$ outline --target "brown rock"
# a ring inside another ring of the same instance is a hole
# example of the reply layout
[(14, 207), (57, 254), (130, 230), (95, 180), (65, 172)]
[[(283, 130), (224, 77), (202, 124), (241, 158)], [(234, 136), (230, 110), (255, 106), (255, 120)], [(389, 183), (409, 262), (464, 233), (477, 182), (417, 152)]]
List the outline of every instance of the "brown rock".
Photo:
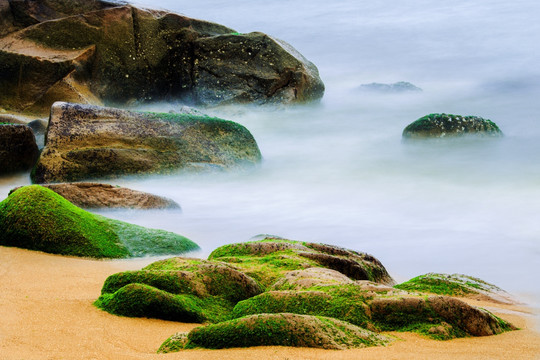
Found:
[[(63, 183), (59, 184), (44, 184), (43, 186), (48, 188), (60, 195), (72, 203), (82, 208), (120, 208), (143, 209), (150, 209), (181, 208), (178, 204), (170, 199), (143, 192), (121, 187), (116, 187), (108, 184), (94, 183)], [(14, 191), (19, 188), (15, 188), (10, 193)]]
[(182, 169), (225, 169), (257, 163), (261, 157), (258, 147), (253, 137), (246, 128), (233, 122), (204, 116), (173, 114), (140, 113), (110, 108), (64, 103), (55, 103), (52, 108), (47, 135), (47, 142), (33, 173), (33, 181), (37, 183), (76, 181), (94, 178), (108, 178), (128, 174), (168, 173)]
[(9, 173), (26, 171), (32, 168), (38, 157), (39, 153), (35, 138), (30, 128), (25, 125), (10, 125), (0, 125), (0, 174), (5, 174)]
[(101, 1), (56, 1), (40, 0), (29, 2), (0, 0), (0, 25), (4, 25), (0, 33), (0, 105), (8, 109), (45, 114), (54, 101), (69, 101), (95, 104), (110, 103), (121, 105), (136, 102), (182, 99), (189, 102), (212, 105), (231, 102), (280, 103), (302, 102), (319, 99), (323, 95), (324, 87), (314, 66), (289, 45), (261, 33), (239, 34), (224, 26), (163, 11), (148, 10), (126, 5)]

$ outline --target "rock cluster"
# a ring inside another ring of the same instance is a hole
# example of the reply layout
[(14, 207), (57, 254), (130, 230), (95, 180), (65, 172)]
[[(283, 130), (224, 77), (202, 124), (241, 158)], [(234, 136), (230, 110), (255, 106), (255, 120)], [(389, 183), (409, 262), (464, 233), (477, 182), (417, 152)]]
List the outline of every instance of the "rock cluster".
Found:
[(240, 34), (225, 26), (164, 11), (144, 9), (120, 2), (92, 0), (72, 0), (60, 1), (38, 0), (32, 1), (0, 0), (0, 107), (13, 110), (45, 114), (55, 100), (81, 103), (126, 105), (134, 102), (157, 101), (176, 99), (197, 104), (252, 103), (288, 103), (315, 100), (323, 96), (324, 88), (316, 67), (286, 43), (261, 33)]
[[(303, 346), (339, 349), (381, 345), (390, 340), (378, 333), (382, 331), (414, 331), (436, 339), (447, 339), (466, 336), (483, 336), (497, 334), (515, 327), (484, 310), (473, 307), (455, 297), (434, 295), (420, 297), (416, 294), (392, 287), (393, 281), (379, 261), (369, 255), (333, 246), (273, 238), (267, 238), (259, 241), (226, 245), (214, 250), (207, 260), (174, 258), (158, 261), (141, 270), (112, 275), (106, 281), (96, 305), (109, 312), (125, 316), (142, 316), (189, 322), (209, 322), (215, 324), (197, 328), (186, 334), (175, 334), (161, 345), (160, 352), (167, 352), (193, 348), (218, 348), (269, 345)], [(337, 259), (347, 260), (344, 268)], [(431, 289), (424, 289), (423, 293), (429, 295)]]

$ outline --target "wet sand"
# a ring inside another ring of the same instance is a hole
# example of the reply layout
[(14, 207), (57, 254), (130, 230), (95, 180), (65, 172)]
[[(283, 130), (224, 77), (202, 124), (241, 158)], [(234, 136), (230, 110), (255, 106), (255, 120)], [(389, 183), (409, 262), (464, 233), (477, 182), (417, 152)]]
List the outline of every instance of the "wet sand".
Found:
[(99, 296), (101, 287), (107, 276), (120, 271), (139, 269), (151, 261), (145, 260), (99, 261), (65, 257), (14, 248), (0, 247), (0, 359), (223, 359), (421, 359), (488, 359), (521, 360), (540, 359), (540, 334), (533, 330), (533, 319), (527, 309), (474, 301), (475, 305), (485, 307), (522, 329), (495, 336), (438, 341), (429, 340), (415, 334), (403, 333), (391, 333), (398, 339), (389, 346), (341, 351), (282, 347), (263, 347), (243, 349), (213, 350), (193, 350), (170, 354), (156, 354), (157, 349), (163, 341), (176, 332), (189, 330), (197, 325), (150, 319), (136, 319), (113, 316), (94, 307), (92, 303)]

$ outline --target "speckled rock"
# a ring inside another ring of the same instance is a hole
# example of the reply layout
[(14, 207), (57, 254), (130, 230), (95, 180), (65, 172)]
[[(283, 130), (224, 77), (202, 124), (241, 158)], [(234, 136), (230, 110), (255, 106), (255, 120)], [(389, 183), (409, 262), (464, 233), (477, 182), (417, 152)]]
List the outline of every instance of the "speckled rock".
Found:
[(181, 169), (226, 169), (255, 164), (261, 159), (260, 151), (253, 137), (246, 128), (234, 122), (203, 116), (179, 114), (140, 113), (96, 106), (64, 103), (59, 102), (52, 105), (46, 145), (33, 172), (33, 181), (37, 183), (68, 182), (97, 178), (107, 178), (129, 174), (169, 173)]
[(490, 120), (475, 116), (466, 116), (447, 114), (430, 114), (419, 119), (408, 125), (403, 132), (403, 138), (407, 139), (424, 138), (435, 138), (454, 137), (468, 135), (473, 135), (483, 137), (501, 137), (503, 134), (496, 124)]
[(260, 33), (240, 34), (225, 26), (164, 11), (144, 9), (120, 2), (67, 0), (61, 1), (38, 0), (30, 2), (0, 0), (0, 66), (0, 107), (39, 114), (46, 113), (53, 102), (60, 101), (96, 104), (113, 104), (117, 106), (138, 102), (159, 101), (177, 99), (201, 105), (214, 105), (233, 102), (278, 103), (302, 102), (319, 99), (323, 94), (324, 86), (315, 67), (288, 44)]

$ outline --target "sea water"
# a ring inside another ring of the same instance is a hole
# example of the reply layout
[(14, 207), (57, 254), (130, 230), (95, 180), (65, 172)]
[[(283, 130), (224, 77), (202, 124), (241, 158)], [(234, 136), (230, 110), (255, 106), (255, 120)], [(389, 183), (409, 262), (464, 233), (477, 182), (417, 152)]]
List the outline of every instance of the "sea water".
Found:
[[(425, 0), (394, 2), (375, 0), (273, 0), (264, 2), (241, 0), (160, 1), (140, 0), (142, 6), (164, 8), (193, 17), (221, 23), (243, 33), (259, 30), (290, 43), (317, 66), (327, 89), (320, 104), (291, 107), (230, 107), (204, 110), (208, 113), (241, 123), (253, 133), (264, 157), (260, 166), (239, 172), (116, 179), (111, 183), (166, 196), (180, 203), (183, 211), (118, 211), (101, 213), (121, 220), (180, 233), (199, 243), (202, 249), (197, 255), (205, 257), (219, 245), (248, 240), (256, 234), (271, 234), (298, 240), (328, 243), (369, 253), (380, 259), (398, 282), (429, 272), (460, 273), (476, 276), (499, 286), (535, 307), (539, 305), (540, 225), (540, 51), (540, 2), (525, 0), (515, 2), (487, 0), (433, 2)], [(401, 141), (403, 127), (428, 113), (443, 113), (488, 117), (499, 125), (505, 136), (497, 139), (469, 139), (412, 143)], [(365, 91), (361, 84), (393, 82), (408, 81), (424, 90), (420, 92), (386, 93)], [(27, 176), (4, 179), (0, 184), (4, 197), (12, 183), (28, 183)], [(156, 111), (176, 110), (179, 104), (155, 104), (146, 108)]]

